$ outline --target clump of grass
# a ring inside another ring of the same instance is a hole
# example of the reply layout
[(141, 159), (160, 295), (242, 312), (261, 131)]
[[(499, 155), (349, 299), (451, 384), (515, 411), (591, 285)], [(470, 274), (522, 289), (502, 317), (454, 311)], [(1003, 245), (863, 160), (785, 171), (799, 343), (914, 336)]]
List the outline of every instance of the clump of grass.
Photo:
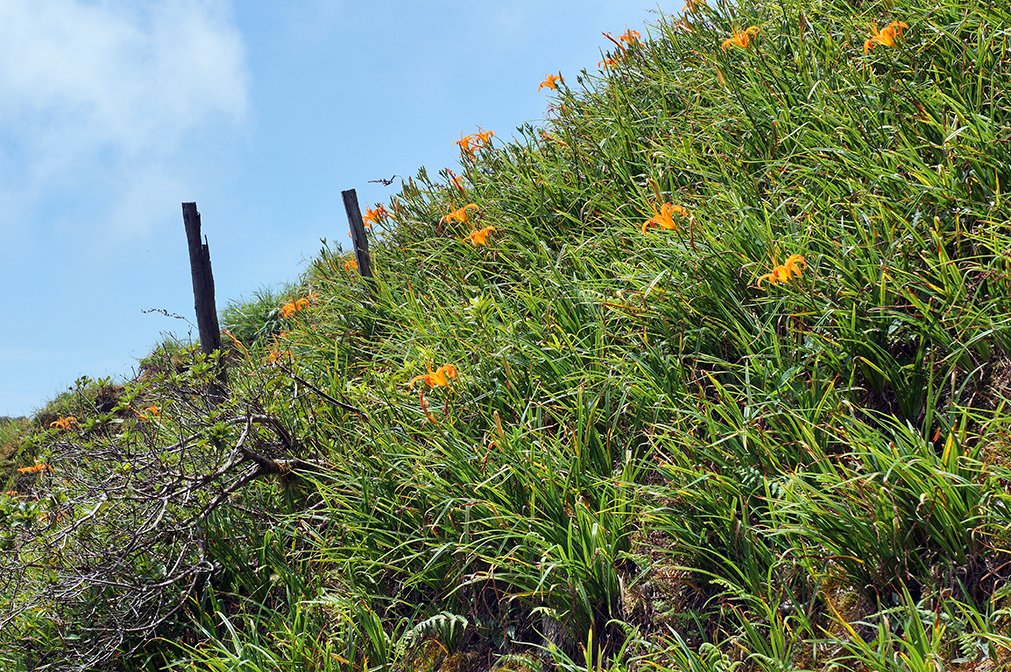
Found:
[(223, 329), (227, 330), (235, 340), (247, 347), (263, 343), (284, 329), (284, 323), (278, 310), (284, 303), (281, 298), (295, 293), (293, 287), (286, 287), (279, 291), (265, 287), (259, 289), (249, 298), (229, 302), (221, 313), (220, 320)]
[(9, 460), (15, 455), (21, 438), (26, 432), (28, 428), (28, 422), (27, 418), (15, 418), (5, 417), (0, 419), (0, 461)]

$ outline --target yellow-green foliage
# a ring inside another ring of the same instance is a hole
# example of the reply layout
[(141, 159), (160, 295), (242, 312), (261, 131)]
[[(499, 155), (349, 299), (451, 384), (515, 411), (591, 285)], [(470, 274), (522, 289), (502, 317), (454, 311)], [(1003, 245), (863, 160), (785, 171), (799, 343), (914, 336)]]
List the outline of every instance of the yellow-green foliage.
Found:
[(0, 462), (13, 458), (17, 452), (20, 441), (20, 437), (26, 432), (28, 425), (27, 420), (22, 418), (4, 418), (0, 420)]

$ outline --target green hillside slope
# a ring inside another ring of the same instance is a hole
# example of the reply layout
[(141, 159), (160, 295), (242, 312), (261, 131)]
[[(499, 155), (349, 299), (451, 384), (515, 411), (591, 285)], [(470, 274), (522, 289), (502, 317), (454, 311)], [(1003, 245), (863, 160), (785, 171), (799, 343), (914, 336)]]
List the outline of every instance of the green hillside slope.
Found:
[[(1011, 8), (997, 1), (744, 0), (717, 7), (695, 1), (685, 13), (606, 41), (600, 71), (555, 81), (545, 125), (462, 139), (459, 168), (421, 173), (371, 217), (373, 280), (362, 279), (348, 257), (324, 248), (289, 304), (232, 314), (228, 400), (210, 404), (205, 385), (216, 364), (180, 347), (153, 353), (140, 379), (119, 390), (91, 384), (58, 401), (24, 444), (0, 512), (12, 524), (1, 540), (0, 591), (13, 605), (0, 615), (0, 664), (26, 669), (83, 660), (96, 669), (326, 670), (647, 669), (676, 670), (996, 670), (1011, 661), (1008, 400), (1011, 381), (1011, 213), (1005, 192), (1011, 180)], [(99, 581), (86, 567), (115, 568), (116, 580)]]

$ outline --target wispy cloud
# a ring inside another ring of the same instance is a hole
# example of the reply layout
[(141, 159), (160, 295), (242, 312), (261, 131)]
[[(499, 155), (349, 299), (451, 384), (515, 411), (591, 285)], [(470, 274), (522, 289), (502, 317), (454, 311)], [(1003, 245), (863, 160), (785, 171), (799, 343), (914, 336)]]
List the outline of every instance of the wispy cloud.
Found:
[(0, 202), (12, 206), (0, 221), (0, 232), (15, 222), (34, 220), (34, 211), (86, 189), (102, 188), (115, 183), (125, 202), (107, 201), (111, 218), (142, 198), (146, 190), (180, 182), (173, 170), (187, 141), (218, 127), (232, 128), (241, 123), (247, 111), (248, 81), (242, 40), (231, 19), (229, 4), (223, 0), (173, 0), (155, 3), (139, 3), (128, 0), (3, 0), (0, 4), (0, 138), (0, 177), (3, 181)]

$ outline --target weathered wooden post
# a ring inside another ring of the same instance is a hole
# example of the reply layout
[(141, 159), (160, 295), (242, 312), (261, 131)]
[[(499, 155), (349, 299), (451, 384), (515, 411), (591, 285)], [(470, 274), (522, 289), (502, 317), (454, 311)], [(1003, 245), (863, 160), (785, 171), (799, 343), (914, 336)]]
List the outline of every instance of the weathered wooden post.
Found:
[[(208, 245), (205, 238), (201, 243), (201, 219), (195, 202), (183, 202), (182, 209), (188, 245), (197, 322), (202, 352), (207, 355), (221, 350), (221, 334), (216, 310), (214, 284)], [(219, 366), (218, 377), (222, 388), (213, 391), (216, 396), (224, 397), (224, 388), (227, 384), (227, 373), (222, 361)]]
[(342, 197), (348, 219), (355, 257), (360, 275), (365, 278), (372, 279), (371, 263), (368, 248), (368, 240), (355, 189), (342, 191)]

